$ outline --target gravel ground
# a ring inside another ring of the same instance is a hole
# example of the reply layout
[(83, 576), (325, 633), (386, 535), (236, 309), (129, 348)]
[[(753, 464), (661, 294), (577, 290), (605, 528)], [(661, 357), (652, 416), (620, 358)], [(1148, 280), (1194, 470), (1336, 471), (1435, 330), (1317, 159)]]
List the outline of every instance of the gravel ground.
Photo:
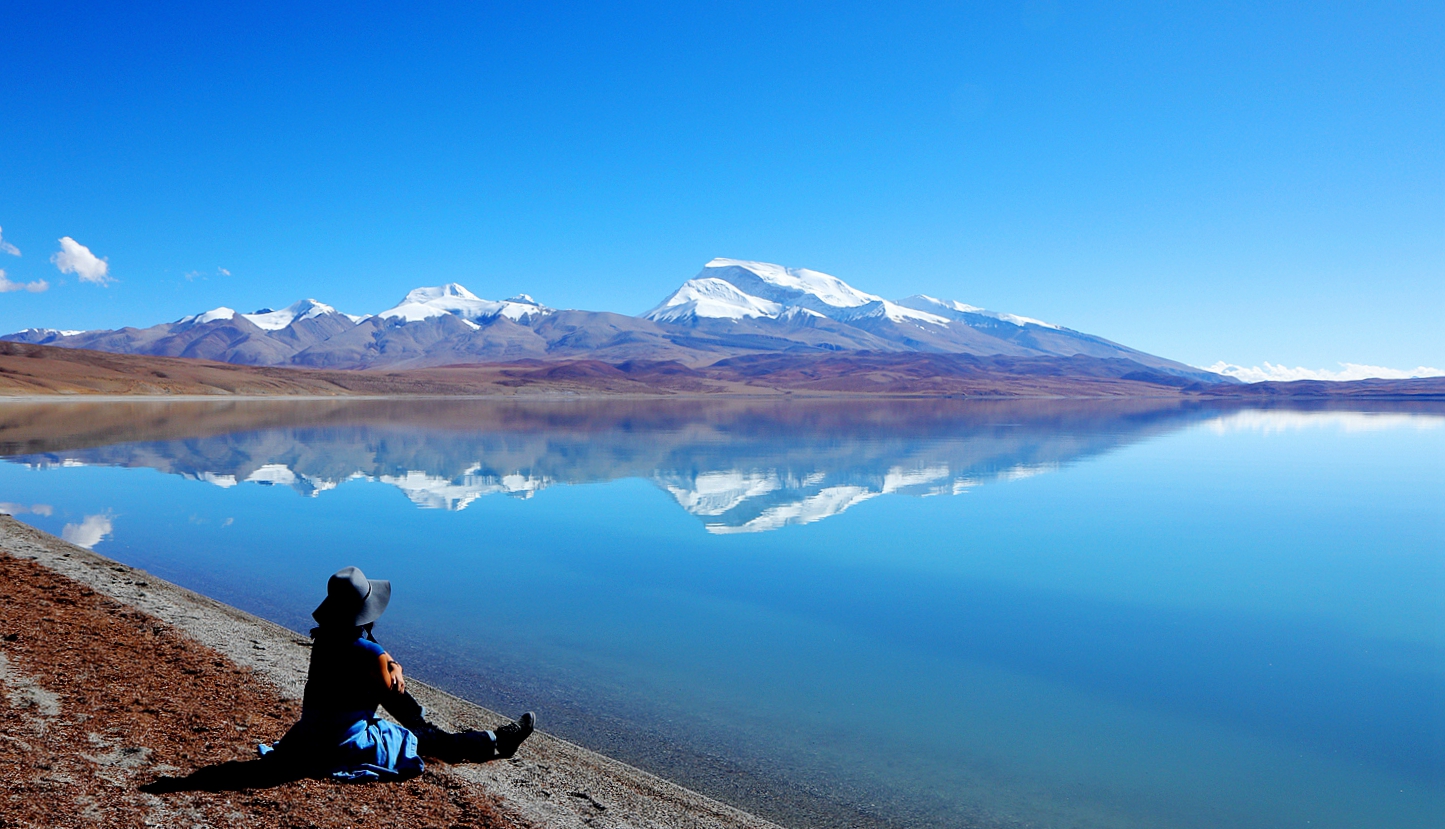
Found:
[[(407, 782), (354, 785), (318, 780), (261, 783), (251, 775), (256, 743), (277, 739), (298, 716), (308, 654), (304, 637), (83, 549), (0, 515), (0, 707), (5, 724), (0, 733), (0, 827), (136, 826), (347, 827), (365, 824), (431, 827), (694, 827), (698, 829), (777, 829), (776, 825), (539, 731), (509, 760), (451, 766), (432, 761), (425, 775)], [(407, 685), (443, 727), (494, 727), (506, 718), (412, 680)], [(181, 779), (206, 768), (207, 790), (196, 790), (197, 778), (164, 794), (144, 790)]]

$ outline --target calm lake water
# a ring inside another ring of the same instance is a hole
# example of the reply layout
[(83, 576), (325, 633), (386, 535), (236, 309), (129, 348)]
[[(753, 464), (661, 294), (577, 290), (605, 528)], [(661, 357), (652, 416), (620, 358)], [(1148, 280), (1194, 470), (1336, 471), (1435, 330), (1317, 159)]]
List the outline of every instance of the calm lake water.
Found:
[(1445, 826), (1445, 407), (1422, 405), (1357, 411), (1220, 408), (1167, 402), (978, 404), (961, 401), (827, 402), (434, 401), (1, 404), (0, 502), (24, 521), (301, 631), (330, 573), (349, 563), (394, 582), (394, 599), (376, 634), (413, 674), (506, 713), (535, 707), (545, 728), (794, 826), (1431, 827)]

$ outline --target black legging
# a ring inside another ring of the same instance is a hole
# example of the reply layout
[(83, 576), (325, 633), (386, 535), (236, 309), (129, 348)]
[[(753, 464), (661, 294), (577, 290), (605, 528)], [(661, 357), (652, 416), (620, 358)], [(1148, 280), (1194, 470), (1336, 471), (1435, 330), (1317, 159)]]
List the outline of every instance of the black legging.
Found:
[(444, 731), (425, 720), (425, 710), (408, 691), (400, 694), (390, 693), (383, 698), (382, 706), (402, 725), (418, 737), (418, 753), (425, 757), (435, 758), (449, 763), (489, 760), (496, 756), (496, 740), (493, 732), (471, 730), (455, 733)]

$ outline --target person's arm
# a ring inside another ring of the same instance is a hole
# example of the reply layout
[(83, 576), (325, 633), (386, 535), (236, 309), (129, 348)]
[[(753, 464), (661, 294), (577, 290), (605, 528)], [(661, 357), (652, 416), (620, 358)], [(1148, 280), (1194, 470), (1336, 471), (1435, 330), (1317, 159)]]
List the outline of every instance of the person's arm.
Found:
[(405, 692), (405, 682), (401, 665), (397, 662), (387, 653), (383, 652), (378, 658), (379, 677), (386, 690), (400, 694)]

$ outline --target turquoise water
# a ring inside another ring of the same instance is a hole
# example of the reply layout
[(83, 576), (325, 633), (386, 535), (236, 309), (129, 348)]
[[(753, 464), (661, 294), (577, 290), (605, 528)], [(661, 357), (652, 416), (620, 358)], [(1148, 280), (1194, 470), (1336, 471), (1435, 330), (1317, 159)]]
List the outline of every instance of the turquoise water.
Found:
[(1437, 827), (1445, 824), (1445, 408), (1308, 411), (1207, 408), (1173, 403), (976, 404), (963, 401), (519, 404), (418, 402), (0, 405), (0, 500), (22, 520), (300, 630), (332, 571), (349, 563), (394, 582), (394, 603), (376, 633), (412, 673), (506, 712), (536, 707), (545, 727), (793, 825), (1148, 827)]

